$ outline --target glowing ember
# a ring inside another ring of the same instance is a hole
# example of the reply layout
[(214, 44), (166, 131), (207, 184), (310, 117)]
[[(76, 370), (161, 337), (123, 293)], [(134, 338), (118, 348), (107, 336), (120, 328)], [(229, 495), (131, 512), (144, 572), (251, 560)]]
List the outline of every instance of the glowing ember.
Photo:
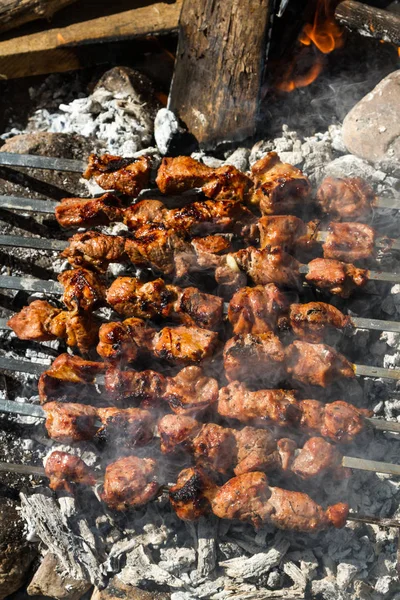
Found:
[[(334, 13), (337, 2), (330, 0), (318, 0), (313, 23), (307, 23), (303, 28), (299, 36), (298, 40), (300, 47), (292, 63), (286, 70), (281, 79), (276, 86), (281, 91), (289, 92), (301, 87), (306, 87), (316, 80), (323, 68), (323, 55), (330, 53), (343, 44), (343, 34), (341, 29), (335, 21)], [(312, 53), (304, 54), (304, 47), (312, 48)], [(308, 64), (306, 71), (304, 67), (305, 57)]]

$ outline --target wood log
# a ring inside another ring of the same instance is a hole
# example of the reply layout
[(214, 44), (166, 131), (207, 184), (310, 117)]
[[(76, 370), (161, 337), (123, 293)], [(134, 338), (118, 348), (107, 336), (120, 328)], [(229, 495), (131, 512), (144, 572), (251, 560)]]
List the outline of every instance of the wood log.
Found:
[(380, 9), (352, 0), (345, 0), (338, 5), (335, 12), (335, 16), (340, 23), (352, 30), (358, 31), (361, 35), (373, 37), (400, 46), (400, 15), (389, 11)]
[(169, 106), (182, 120), (203, 147), (211, 147), (223, 141), (239, 140), (254, 135), (256, 128), (260, 93), (266, 55), (266, 38), (273, 2), (269, 0), (226, 0), (222, 3), (211, 0), (184, 0), (180, 22), (176, 65), (170, 93)]
[(0, 5), (0, 31), (1, 33), (20, 26), (26, 23), (39, 19), (49, 19), (59, 10), (77, 1), (78, 0), (1, 0)]
[(169, 32), (177, 29), (182, 0), (177, 0), (172, 4), (161, 2), (133, 9), (72, 24), (68, 26), (51, 29), (18, 37), (0, 42), (0, 78), (7, 79), (71, 70), (92, 64), (102, 64), (102, 52), (90, 52), (96, 43), (126, 39)]

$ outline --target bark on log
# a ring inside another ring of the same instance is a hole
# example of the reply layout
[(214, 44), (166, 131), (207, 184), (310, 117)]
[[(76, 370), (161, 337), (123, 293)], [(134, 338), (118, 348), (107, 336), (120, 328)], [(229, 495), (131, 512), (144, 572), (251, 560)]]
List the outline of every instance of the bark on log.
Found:
[(181, 14), (176, 65), (170, 95), (169, 107), (184, 121), (203, 147), (210, 147), (222, 141), (243, 139), (255, 133), (261, 85), (266, 55), (266, 37), (273, 1), (269, 0), (226, 0), (220, 3), (213, 0), (184, 0)]
[(352, 30), (356, 30), (362, 35), (376, 38), (400, 46), (400, 15), (386, 10), (382, 10), (353, 0), (345, 0), (338, 5), (335, 12), (335, 16), (339, 22)]
[(1, 0), (0, 5), (0, 33), (7, 31), (29, 22), (39, 19), (48, 19), (59, 10), (77, 1), (78, 0)]

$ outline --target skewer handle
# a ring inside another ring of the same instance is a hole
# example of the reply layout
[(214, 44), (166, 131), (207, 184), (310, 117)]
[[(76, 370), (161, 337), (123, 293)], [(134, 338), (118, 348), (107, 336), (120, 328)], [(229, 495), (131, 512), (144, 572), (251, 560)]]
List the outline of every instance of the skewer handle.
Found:
[(82, 174), (87, 165), (84, 161), (34, 155), (2, 152), (0, 155), (0, 165), (42, 169), (47, 170), (70, 172), (74, 172)]
[(400, 423), (385, 420), (376, 418), (366, 418), (365, 420), (374, 427), (374, 429), (378, 430), (391, 432), (400, 433)]
[(351, 320), (353, 324), (356, 328), (367, 329), (381, 331), (388, 331), (398, 333), (400, 333), (400, 323), (395, 321), (390, 321), (367, 318), (353, 317), (352, 316)]
[(68, 242), (66, 241), (49, 239), (45, 238), (27, 238), (20, 236), (4, 235), (0, 235), (0, 246), (20, 247), (43, 250), (57, 251), (56, 252), (64, 250), (68, 246)]
[(17, 473), (25, 475), (37, 475), (43, 477), (47, 477), (45, 471), (43, 467), (27, 465), (23, 464), (12, 464), (4, 462), (0, 462), (0, 471)]
[(0, 288), (26, 291), (31, 292), (40, 292), (61, 295), (63, 292), (63, 287), (56, 281), (48, 280), (48, 281), (27, 277), (5, 276), (0, 276)]
[(7, 400), (0, 400), (0, 412), (4, 412), (9, 413), (35, 417), (44, 419), (46, 416), (45, 412), (42, 407), (36, 405), (30, 404), (25, 404), (13, 401)]
[(342, 460), (342, 465), (349, 468), (369, 471), (379, 473), (384, 473), (392, 475), (400, 476), (400, 465), (378, 461), (369, 460), (360, 458), (344, 456)]
[(367, 365), (359, 365), (354, 365), (355, 374), (358, 376), (374, 377), (378, 378), (389, 379), (400, 380), (400, 369), (389, 369), (380, 367), (376, 367)]

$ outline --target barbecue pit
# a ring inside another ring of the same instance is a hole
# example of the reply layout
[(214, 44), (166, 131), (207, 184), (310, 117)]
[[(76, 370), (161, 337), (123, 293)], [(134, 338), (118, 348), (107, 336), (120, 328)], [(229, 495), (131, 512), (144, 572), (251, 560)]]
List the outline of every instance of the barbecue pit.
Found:
[[(192, 157), (215, 169), (231, 164), (245, 172), (267, 153), (277, 151), (282, 160), (298, 167), (309, 176), (314, 191), (325, 176), (361, 176), (371, 184), (381, 203), (374, 209), (372, 223), (379, 236), (394, 239), (387, 250), (377, 247), (378, 261), (371, 268), (375, 273), (366, 288), (345, 299), (321, 293), (311, 286), (289, 292), (289, 302), (329, 301), (354, 320), (355, 331), (332, 343), (356, 367), (359, 376), (329, 390), (313, 390), (321, 401), (342, 399), (373, 412), (365, 434), (340, 450), (352, 469), (350, 479), (303, 481), (270, 475), (274, 485), (307, 492), (324, 507), (346, 499), (356, 520), (347, 522), (346, 527), (311, 534), (282, 531), (265, 524), (257, 531), (248, 523), (218, 519), (211, 514), (194, 523), (180, 521), (170, 507), (167, 488), (153, 501), (127, 513), (116, 513), (100, 501), (101, 481), (92, 488), (79, 488), (73, 496), (60, 492), (50, 493), (42, 461), (54, 449), (75, 454), (100, 473), (100, 465), (124, 455), (124, 441), (120, 439), (112, 450), (107, 440), (72, 443), (50, 440), (43, 425), (43, 410), (39, 404), (37, 380), (59, 354), (68, 350), (63, 340), (56, 339), (41, 343), (19, 340), (6, 328), (9, 317), (34, 300), (50, 300), (57, 307), (63, 308), (60, 298), (62, 288), (56, 277), (69, 266), (58, 256), (75, 230), (63, 231), (54, 220), (54, 207), (64, 195), (88, 197), (105, 193), (92, 182), (80, 179), (90, 152), (110, 152), (127, 156), (149, 156), (155, 176), (163, 153), (189, 140), (174, 128), (174, 117), (164, 108), (155, 117), (155, 139), (159, 147), (149, 147), (154, 119), (153, 107), (141, 122), (132, 99), (132, 81), (129, 92), (107, 90), (111, 75), (89, 95), (75, 77), (76, 92), (69, 92), (74, 75), (51, 77), (31, 89), (39, 107), (25, 125), (11, 120), (2, 137), (7, 140), (0, 157), (4, 191), (0, 201), (1, 219), (0, 242), (4, 257), (1, 275), (2, 297), (0, 366), (2, 370), (0, 453), (1, 482), (20, 495), (23, 519), (27, 526), (33, 572), (41, 562), (36, 578), (56, 568), (70, 577), (69, 588), (78, 589), (76, 597), (100, 597), (102, 587), (129, 598), (130, 586), (141, 588), (154, 597), (188, 600), (195, 598), (374, 598), (395, 597), (398, 591), (397, 560), (398, 528), (398, 438), (399, 318), (400, 306), (398, 245), (398, 174), (391, 165), (371, 164), (348, 152), (344, 146), (342, 121), (352, 106), (397, 66), (392, 46), (352, 34), (340, 50), (327, 56), (327, 62), (314, 84), (291, 92), (270, 91), (271, 105), (261, 103), (261, 115), (273, 121), (267, 133), (255, 135), (251, 141), (231, 143), (229, 135), (221, 134), (231, 145), (196, 150)], [(188, 453), (172, 458), (160, 454), (157, 439), (134, 452), (156, 458), (161, 467), (161, 484), (174, 484), (180, 469), (192, 463)], [(106, 279), (108, 288), (117, 276), (136, 275), (150, 281), (154, 278), (146, 268), (116, 263), (111, 266)], [(374, 58), (371, 75), (354, 82), (359, 56), (351, 44), (363, 46), (361, 51)], [(218, 290), (214, 278), (201, 272), (189, 274), (189, 282), (208, 294)], [(124, 223), (113, 221), (95, 228), (107, 235), (127, 235)], [(106, 322), (125, 319), (104, 302), (98, 316)], [(83, 392), (88, 396), (104, 393), (102, 376)], [(100, 139), (78, 137), (84, 114), (89, 133)], [(154, 198), (157, 190), (153, 180), (139, 199)], [(142, 368), (160, 370), (153, 357), (143, 359)], [(38, 153), (28, 138), (18, 138), (38, 129), (48, 133), (32, 138)], [(341, 104), (335, 107), (325, 92), (333, 89)], [(176, 369), (163, 365), (164, 376), (176, 377)], [(187, 197), (174, 198), (169, 209), (188, 201)], [(47, 595), (39, 583), (30, 585), (31, 591)], [(219, 360), (207, 375), (218, 378)], [(58, 139), (58, 152), (44, 145)], [(290, 1), (281, 18), (293, 15)], [(349, 58), (348, 76), (339, 71), (345, 63)], [(159, 320), (157, 329), (175, 324)], [(199, 417), (204, 424), (211, 420), (207, 413)], [(127, 138), (126, 127), (132, 127), (132, 139)], [(321, 230), (319, 244), (323, 243), (326, 229)], [(229, 296), (225, 298), (224, 313), (228, 311)], [(140, 135), (141, 127), (147, 127), (146, 137)], [(190, 200), (205, 200), (197, 193)], [(304, 435), (297, 438), (302, 444), (307, 439)], [(111, 127), (118, 120), (121, 130)]]

